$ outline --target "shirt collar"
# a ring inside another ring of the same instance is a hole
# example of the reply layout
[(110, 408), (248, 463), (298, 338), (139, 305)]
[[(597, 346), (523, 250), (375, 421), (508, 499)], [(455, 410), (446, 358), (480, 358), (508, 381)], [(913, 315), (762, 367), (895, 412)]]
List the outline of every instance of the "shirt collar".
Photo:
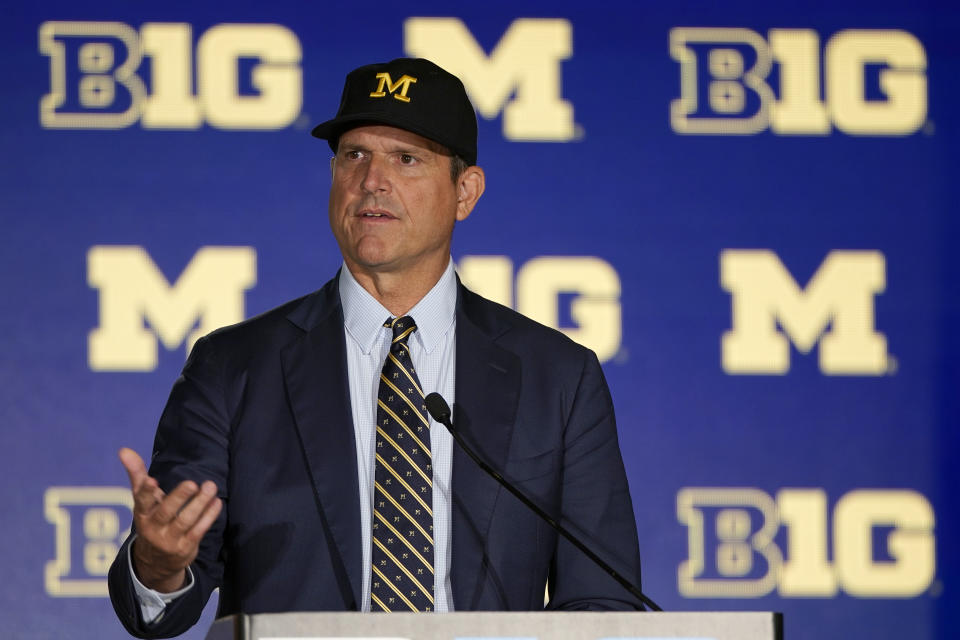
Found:
[[(346, 331), (360, 347), (364, 354), (369, 354), (382, 335), (380, 331), (387, 331), (382, 324), (393, 315), (360, 285), (344, 263), (339, 276), (339, 289)], [(454, 267), (451, 259), (441, 277), (431, 289), (407, 314), (413, 318), (418, 330), (413, 334), (427, 353), (431, 353), (454, 324), (457, 290)]]

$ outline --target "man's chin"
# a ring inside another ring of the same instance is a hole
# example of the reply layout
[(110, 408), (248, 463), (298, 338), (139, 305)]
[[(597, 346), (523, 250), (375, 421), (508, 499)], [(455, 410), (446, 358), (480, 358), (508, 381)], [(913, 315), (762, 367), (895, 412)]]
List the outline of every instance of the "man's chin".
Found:
[(350, 257), (345, 258), (345, 262), (350, 270), (355, 276), (362, 275), (373, 276), (390, 274), (402, 270), (394, 259), (390, 256), (384, 253), (376, 253), (367, 252), (355, 254)]

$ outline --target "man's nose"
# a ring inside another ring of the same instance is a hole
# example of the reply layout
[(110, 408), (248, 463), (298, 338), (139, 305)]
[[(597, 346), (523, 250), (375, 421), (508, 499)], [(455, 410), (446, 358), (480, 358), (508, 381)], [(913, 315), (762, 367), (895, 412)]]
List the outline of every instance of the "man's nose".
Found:
[(364, 191), (371, 193), (388, 191), (390, 187), (388, 172), (385, 159), (373, 154), (369, 161), (366, 165), (361, 185)]

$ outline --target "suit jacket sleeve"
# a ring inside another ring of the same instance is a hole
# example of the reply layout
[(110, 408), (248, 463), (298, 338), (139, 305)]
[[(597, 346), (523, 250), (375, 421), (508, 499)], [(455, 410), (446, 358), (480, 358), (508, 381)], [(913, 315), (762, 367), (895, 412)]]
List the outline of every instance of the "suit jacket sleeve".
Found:
[[(209, 479), (217, 484), (219, 497), (226, 502), (229, 420), (225, 406), (220, 363), (207, 338), (202, 338), (195, 345), (179, 379), (175, 383), (158, 427), (149, 473), (156, 478), (164, 491), (169, 492), (182, 481), (189, 479), (199, 483)], [(226, 506), (201, 543), (199, 554), (191, 566), (195, 580), (194, 588), (169, 605), (158, 620), (150, 624), (143, 622), (126, 560), (130, 538), (124, 543), (109, 572), (108, 581), (111, 601), (120, 620), (130, 634), (143, 638), (170, 637), (182, 633), (198, 620), (211, 593), (222, 582), (223, 566), (220, 555), (227, 510)]]
[[(565, 431), (560, 494), (561, 522), (622, 575), (639, 586), (640, 582), (640, 562), (635, 518), (619, 446), (612, 402), (599, 362), (590, 351), (584, 358), (583, 368), (575, 389)], [(549, 577), (549, 609), (580, 610), (636, 610), (644, 608), (632, 595), (565, 539), (559, 537)]]

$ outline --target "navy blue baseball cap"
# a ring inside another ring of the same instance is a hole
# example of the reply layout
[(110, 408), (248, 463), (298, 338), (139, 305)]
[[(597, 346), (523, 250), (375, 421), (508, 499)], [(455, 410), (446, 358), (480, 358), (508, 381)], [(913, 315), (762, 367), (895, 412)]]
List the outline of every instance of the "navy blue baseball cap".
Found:
[(335, 152), (339, 138), (348, 129), (368, 124), (382, 124), (410, 131), (440, 144), (472, 165), (477, 163), (477, 121), (474, 109), (459, 78), (426, 59), (399, 58), (389, 62), (366, 65), (351, 71), (346, 77), (339, 107), (335, 117), (316, 126), (312, 131), (313, 136), (326, 140)]

